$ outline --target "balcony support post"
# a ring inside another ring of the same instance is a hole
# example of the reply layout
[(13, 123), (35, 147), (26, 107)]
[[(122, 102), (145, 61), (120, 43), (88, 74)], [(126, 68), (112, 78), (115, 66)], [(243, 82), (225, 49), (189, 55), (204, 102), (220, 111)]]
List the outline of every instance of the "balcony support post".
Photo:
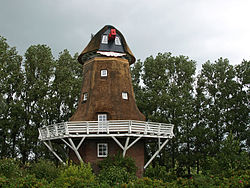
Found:
[(78, 159), (82, 164), (83, 162), (83, 161), (74, 143), (71, 138), (68, 138), (69, 141), (73, 149), (73, 150), (75, 153)]
[(123, 157), (125, 157), (127, 149), (129, 142), (130, 137), (127, 137), (126, 141), (123, 152)]
[(65, 165), (67, 164), (63, 162), (63, 161), (56, 153), (53, 149), (51, 143), (49, 144), (46, 143), (46, 141), (43, 141), (43, 142), (47, 148), (51, 151), (58, 160)]
[(159, 153), (162, 149), (167, 143), (169, 140), (170, 139), (166, 139), (165, 141), (159, 148), (147, 163), (145, 164), (144, 169), (148, 168), (147, 167), (152, 161)]

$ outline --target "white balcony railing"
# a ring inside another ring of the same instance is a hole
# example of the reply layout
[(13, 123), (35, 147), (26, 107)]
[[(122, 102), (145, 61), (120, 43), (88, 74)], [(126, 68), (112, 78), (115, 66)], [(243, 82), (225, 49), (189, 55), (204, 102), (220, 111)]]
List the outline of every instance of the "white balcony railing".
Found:
[(61, 138), (68, 137), (80, 137), (87, 136), (91, 137), (98, 136), (118, 135), (139, 134), (145, 137), (150, 137), (171, 138), (174, 136), (173, 131), (174, 124), (170, 124), (150, 122), (131, 120), (112, 120), (108, 121), (101, 122), (95, 121), (74, 121), (55, 124), (44, 127), (39, 128), (39, 140), (48, 140)]

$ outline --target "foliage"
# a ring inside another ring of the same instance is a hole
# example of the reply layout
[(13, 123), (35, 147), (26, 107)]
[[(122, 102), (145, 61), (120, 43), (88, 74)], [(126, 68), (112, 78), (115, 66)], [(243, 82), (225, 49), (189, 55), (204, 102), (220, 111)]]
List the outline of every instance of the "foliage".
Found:
[(95, 176), (92, 171), (90, 164), (86, 164), (82, 163), (79, 165), (70, 164), (66, 169), (62, 170), (58, 178), (56, 179), (55, 180), (53, 184), (54, 187), (89, 187), (94, 185), (95, 183)]
[[(189, 178), (193, 174), (198, 174), (197, 179), (207, 178), (206, 174), (219, 174), (228, 179), (235, 170), (249, 169), (250, 136), (249, 100), (250, 72), (250, 61), (244, 60), (236, 66), (231, 65), (228, 59), (219, 58), (216, 62), (206, 61), (197, 75), (196, 72), (196, 63), (185, 56), (174, 56), (170, 53), (159, 53), (156, 57), (150, 56), (144, 61), (138, 61), (131, 69), (132, 82), (134, 86), (135, 96), (140, 111), (146, 116), (147, 120), (174, 124), (174, 137), (153, 162), (154, 168), (149, 168), (148, 176), (166, 181), (188, 174)], [(3, 181), (12, 177), (19, 177), (20, 168), (3, 158), (20, 158), (23, 164), (31, 160), (37, 161), (39, 158), (54, 159), (54, 157), (42, 143), (38, 141), (38, 127), (68, 120), (75, 111), (81, 87), (82, 75), (81, 77), (82, 67), (77, 61), (77, 53), (72, 57), (67, 49), (60, 53), (58, 58), (53, 57), (50, 47), (46, 45), (33, 45), (28, 48), (24, 56), (19, 55), (15, 48), (9, 46), (5, 38), (0, 37), (0, 155), (2, 161), (2, 171), (9, 170), (11, 175), (1, 174)], [(100, 164), (100, 168), (107, 169), (113, 165), (123, 173), (124, 167), (129, 174), (136, 172), (136, 167), (129, 160), (125, 162), (118, 159), (114, 162), (112, 157)], [(36, 178), (46, 177), (49, 182), (52, 178), (52, 169), (45, 165), (42, 174), (37, 173), (41, 167), (34, 165)], [(157, 144), (151, 143), (146, 145), (145, 156), (147, 161), (157, 149)], [(59, 155), (64, 155), (59, 144), (52, 147)], [(110, 173), (114, 173), (111, 167)], [(62, 156), (64, 160), (68, 157)], [(166, 172), (165, 168), (170, 170)], [(175, 173), (176, 177), (172, 178)]]
[(98, 176), (99, 182), (102, 183), (106, 183), (111, 186), (118, 184), (125, 183), (127, 183), (132, 180), (136, 179), (136, 177), (135, 175), (128, 172), (125, 168), (118, 166), (111, 166), (107, 168), (101, 170)]
[(45, 179), (49, 182), (51, 182), (59, 176), (60, 168), (55, 166), (56, 165), (52, 162), (47, 160), (42, 160), (42, 159), (37, 162), (32, 163), (29, 168), (29, 172), (30, 174), (34, 174), (37, 179)]
[(14, 178), (18, 177), (22, 175), (22, 173), (19, 167), (19, 163), (13, 159), (8, 158), (6, 159), (0, 159), (0, 176), (5, 176), (7, 178)]
[(137, 170), (137, 168), (135, 164), (135, 161), (130, 157), (124, 157), (119, 153), (113, 156), (109, 156), (103, 160), (98, 163), (99, 168), (102, 170), (104, 170), (110, 168), (112, 166), (120, 167), (121, 168), (125, 168), (126, 171), (131, 174), (135, 174)]
[[(148, 174), (155, 177), (149, 178), (150, 177), (137, 178), (131, 177), (129, 173), (123, 168), (116, 166), (111, 166), (107, 169), (101, 172), (99, 178), (96, 179), (89, 164), (74, 165), (70, 164), (69, 166), (64, 168), (58, 167), (55, 169), (60, 173), (59, 177), (50, 182), (47, 181), (48, 178), (37, 178), (30, 170), (26, 171), (25, 169), (32, 167), (24, 166), (24, 168), (20, 168), (16, 165), (15, 169), (20, 172), (16, 175), (8, 176), (9, 170), (0, 173), (0, 187), (6, 188), (13, 187), (41, 187), (45, 188), (78, 187), (99, 187), (103, 188), (116, 187), (131, 187), (140, 188), (149, 187), (147, 188), (156, 187), (169, 187), (173, 188), (180, 187), (188, 187), (192, 188), (201, 187), (207, 188), (212, 187), (246, 187), (250, 186), (250, 169), (242, 170), (231, 170), (231, 172), (226, 174), (223, 172), (215, 174), (204, 174), (194, 175), (188, 178), (170, 176), (166, 173), (169, 178), (164, 178), (162, 175), (164, 174), (165, 168), (158, 166), (154, 169), (150, 167)], [(45, 164), (45, 160), (34, 166), (38, 166), (44, 164), (47, 166), (52, 163)], [(13, 164), (9, 161), (15, 161), (8, 158), (8, 164)], [(161, 171), (158, 176), (156, 170), (158, 169)], [(7, 160), (2, 163), (7, 163)]]
[(161, 180), (165, 182), (175, 180), (176, 178), (176, 174), (173, 172), (172, 171), (168, 172), (165, 166), (161, 166), (158, 164), (156, 164), (154, 168), (152, 165), (149, 165), (149, 166), (144, 173), (144, 176), (149, 178), (152, 179), (156, 179)]
[(227, 137), (222, 143), (222, 147), (221, 152), (216, 155), (215, 157), (208, 157), (206, 161), (206, 165), (204, 165), (204, 173), (207, 174), (223, 174), (224, 177), (230, 177), (234, 171), (241, 170), (246, 170), (249, 168), (250, 160), (248, 154), (244, 151), (240, 151), (240, 145), (238, 140), (234, 140), (232, 133), (230, 133)]
[(132, 180), (137, 178), (135, 176), (137, 168), (134, 161), (131, 157), (123, 157), (121, 154), (117, 153), (119, 154), (113, 156), (109, 156), (105, 159), (99, 162), (98, 165), (100, 169), (100, 174), (99, 172), (98, 178), (101, 183), (106, 183), (110, 185), (111, 186), (116, 184), (117, 183), (127, 183)]
[(26, 176), (20, 177), (15, 180), (9, 181), (9, 184), (5, 187), (11, 187), (15, 188), (13, 187), (24, 188), (49, 188), (50, 186), (48, 182), (44, 179), (37, 179), (34, 175), (28, 174)]

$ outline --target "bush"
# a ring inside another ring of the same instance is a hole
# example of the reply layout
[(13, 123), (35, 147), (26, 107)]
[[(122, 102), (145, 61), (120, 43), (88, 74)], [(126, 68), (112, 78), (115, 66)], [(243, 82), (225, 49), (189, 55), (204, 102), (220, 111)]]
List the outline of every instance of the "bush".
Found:
[(152, 179), (156, 179), (161, 180), (165, 182), (170, 181), (172, 181), (176, 179), (176, 175), (172, 172), (169, 172), (167, 171), (165, 166), (161, 166), (158, 164), (157, 163), (155, 167), (152, 167), (152, 165), (149, 166), (144, 173), (144, 177), (148, 177)]
[(2, 177), (0, 177), (0, 187), (3, 188), (17, 188), (15, 187), (22, 188), (49, 188), (50, 186), (48, 182), (44, 179), (41, 180), (37, 179), (36, 178), (34, 175), (27, 174), (26, 176), (15, 178), (17, 179), (9, 179)]
[(111, 166), (107, 168), (101, 170), (98, 177), (99, 178), (99, 182), (102, 184), (106, 183), (107, 184), (111, 186), (115, 185), (116, 184), (128, 183), (128, 182), (136, 179), (136, 176), (134, 174), (130, 173), (126, 170), (127, 169), (122, 167), (116, 166)]
[(19, 163), (16, 160), (12, 159), (0, 159), (0, 176), (5, 176), (7, 178), (15, 178), (21, 176), (21, 171), (19, 167)]
[(36, 163), (31, 164), (30, 169), (29, 167), (29, 172), (32, 174), (34, 174), (36, 178), (41, 179), (45, 179), (49, 182), (53, 181), (55, 179), (59, 176), (59, 172), (60, 172), (59, 168), (57, 168), (53, 162), (46, 160), (40, 160)]
[(76, 165), (70, 164), (66, 169), (62, 170), (58, 178), (54, 181), (53, 186), (54, 187), (61, 187), (59, 188), (66, 187), (70, 187), (74, 188), (79, 187), (89, 187), (94, 186), (95, 182), (95, 176), (92, 171), (90, 164), (86, 164), (82, 163), (81, 165)]
[(134, 161), (131, 157), (124, 157), (120, 154), (116, 154), (118, 155), (110, 156), (109, 156), (105, 159), (99, 162), (98, 165), (101, 170), (110, 168), (111, 166), (122, 167), (120, 168), (125, 168), (128, 173), (132, 174), (136, 174), (137, 168)]

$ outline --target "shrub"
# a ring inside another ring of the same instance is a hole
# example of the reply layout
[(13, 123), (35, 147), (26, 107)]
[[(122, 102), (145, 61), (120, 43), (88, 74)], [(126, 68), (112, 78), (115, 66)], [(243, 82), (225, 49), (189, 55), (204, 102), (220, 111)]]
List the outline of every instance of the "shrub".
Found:
[(0, 174), (0, 187), (2, 188), (3, 187), (7, 187), (7, 186), (9, 183), (8, 177), (7, 179), (6, 177), (2, 175), (2, 177)]
[(95, 176), (92, 171), (90, 164), (86, 164), (82, 163), (81, 165), (76, 165), (70, 164), (66, 169), (62, 170), (58, 178), (53, 182), (53, 186), (56, 187), (79, 187), (89, 187), (94, 186), (95, 182)]
[(149, 166), (144, 173), (144, 177), (148, 177), (152, 179), (154, 179), (163, 180), (164, 182), (169, 181), (175, 180), (176, 179), (176, 175), (172, 172), (169, 172), (167, 171), (165, 166), (161, 166), (158, 164), (156, 164), (155, 167), (152, 167), (152, 165)]
[(151, 179), (147, 177), (143, 177), (145, 178), (137, 179), (136, 181), (132, 181), (125, 185), (120, 186), (122, 187), (126, 187), (130, 188), (128, 187), (139, 188), (153, 188), (151, 187), (163, 188), (167, 187), (168, 184), (163, 182), (162, 180)]
[(122, 167), (116, 166), (111, 166), (107, 168), (101, 170), (98, 177), (99, 178), (99, 182), (102, 184), (106, 183), (107, 184), (111, 186), (115, 185), (116, 184), (128, 183), (128, 182), (136, 179), (136, 176), (134, 174), (130, 173), (126, 170), (127, 169)]
[(131, 157), (124, 157), (120, 154), (116, 154), (118, 155), (110, 156), (109, 156), (105, 159), (99, 162), (98, 165), (101, 170), (110, 168), (110, 166), (115, 166), (123, 168), (125, 168), (127, 172), (132, 174), (136, 174), (137, 168), (134, 161)]
[(53, 162), (46, 160), (40, 160), (36, 163), (31, 164), (30, 169), (29, 167), (29, 172), (32, 174), (34, 174), (36, 178), (41, 179), (45, 179), (49, 182), (50, 182), (57, 178), (59, 175), (60, 170), (57, 168)]
[(21, 176), (21, 171), (19, 167), (19, 163), (16, 160), (12, 159), (0, 159), (0, 177), (1, 175), (6, 177), (7, 178), (15, 178)]
[(41, 180), (37, 179), (36, 178), (34, 175), (27, 174), (26, 176), (20, 177), (13, 179), (9, 179), (2, 177), (0, 177), (0, 187), (3, 188), (17, 188), (15, 187), (22, 188), (49, 188), (50, 186), (48, 182), (44, 179)]

